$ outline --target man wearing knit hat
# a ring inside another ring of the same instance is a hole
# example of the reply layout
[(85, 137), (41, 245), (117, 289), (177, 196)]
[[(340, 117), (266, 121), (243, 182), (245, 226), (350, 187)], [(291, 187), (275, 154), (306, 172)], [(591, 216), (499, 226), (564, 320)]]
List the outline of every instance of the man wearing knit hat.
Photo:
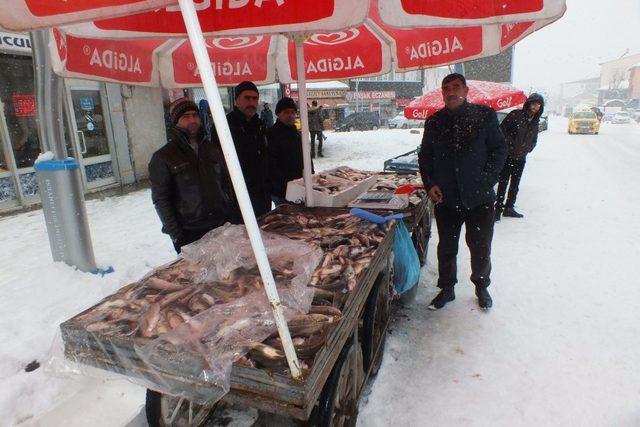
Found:
[(231, 205), (227, 171), (220, 148), (210, 141), (202, 127), (197, 105), (188, 98), (181, 98), (170, 104), (169, 111), (172, 127), (169, 132), (167, 144), (153, 154), (149, 167), (153, 203), (162, 223), (162, 231), (170, 236), (177, 252), (181, 252), (181, 247), (200, 239), (204, 234), (229, 220)]
[[(255, 84), (249, 81), (243, 81), (234, 88), (235, 102), (234, 109), (227, 116), (227, 120), (251, 201), (256, 216), (260, 216), (271, 210), (271, 201), (268, 174), (268, 162), (267, 143), (265, 135), (266, 129), (264, 124), (257, 114), (259, 95), (258, 89)], [(243, 223), (239, 208), (236, 203), (232, 223)], [(214, 131), (214, 141), (218, 141)]]
[(277, 205), (287, 203), (285, 196), (288, 182), (302, 177), (303, 171), (303, 156), (301, 135), (295, 125), (297, 110), (297, 105), (293, 99), (286, 97), (277, 102), (275, 111), (277, 118), (273, 127), (267, 131), (267, 136), (269, 151), (269, 172), (270, 176), (272, 201)]

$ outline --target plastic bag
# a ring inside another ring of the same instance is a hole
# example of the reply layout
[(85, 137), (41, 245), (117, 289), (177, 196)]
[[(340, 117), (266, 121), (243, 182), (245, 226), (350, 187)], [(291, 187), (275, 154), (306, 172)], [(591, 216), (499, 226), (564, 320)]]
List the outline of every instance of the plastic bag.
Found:
[[(229, 390), (232, 365), (257, 343), (261, 342), (277, 330), (244, 226), (227, 225), (209, 233), (196, 245), (190, 245), (193, 253), (155, 270), (139, 281), (126, 286), (61, 326), (65, 347), (65, 354), (70, 360), (125, 374), (140, 384), (166, 394), (183, 397), (200, 403), (215, 402)], [(322, 257), (322, 251), (314, 246), (269, 233), (262, 233), (286, 319), (291, 319), (296, 313), (308, 313), (315, 290), (306, 286)]]
[(398, 294), (402, 294), (410, 289), (418, 283), (420, 274), (420, 264), (418, 256), (408, 231), (404, 223), (401, 219), (396, 225), (393, 246), (393, 250), (394, 260), (393, 264), (394, 268), (394, 286)]

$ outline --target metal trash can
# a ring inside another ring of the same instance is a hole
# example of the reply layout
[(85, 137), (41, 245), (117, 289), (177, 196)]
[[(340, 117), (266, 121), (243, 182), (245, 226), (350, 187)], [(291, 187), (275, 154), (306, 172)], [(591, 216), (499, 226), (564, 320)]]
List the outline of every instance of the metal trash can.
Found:
[(81, 271), (92, 272), (97, 271), (84, 201), (84, 197), (78, 161), (72, 158), (68, 158), (64, 160), (47, 160), (37, 161), (34, 165), (52, 253), (54, 261), (61, 261), (76, 267)]

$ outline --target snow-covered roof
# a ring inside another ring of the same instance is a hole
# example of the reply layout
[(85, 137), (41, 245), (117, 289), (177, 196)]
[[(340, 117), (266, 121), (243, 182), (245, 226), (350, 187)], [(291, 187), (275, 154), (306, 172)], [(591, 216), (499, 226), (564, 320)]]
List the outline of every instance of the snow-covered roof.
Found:
[(634, 69), (632, 68), (640, 67), (640, 63), (638, 63), (633, 65), (628, 69)]
[[(625, 80), (621, 81), (617, 89), (628, 89), (630, 85), (628, 80)], [(603, 86), (598, 89), (598, 90), (603, 91), (609, 90), (613, 90), (614, 89), (608, 86)]]
[[(306, 88), (309, 90), (328, 90), (345, 89), (349, 89), (348, 85), (339, 81), (327, 81), (323, 82), (312, 82), (306, 83)], [(297, 90), (298, 85), (294, 83), (290, 86), (292, 90)]]

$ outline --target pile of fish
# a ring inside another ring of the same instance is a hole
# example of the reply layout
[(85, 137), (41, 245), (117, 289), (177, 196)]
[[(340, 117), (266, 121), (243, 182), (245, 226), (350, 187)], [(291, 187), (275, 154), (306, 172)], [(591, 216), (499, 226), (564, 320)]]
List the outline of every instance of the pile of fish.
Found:
[[(406, 185), (421, 186), (423, 185), (422, 181), (419, 175), (388, 173), (385, 173), (376, 175), (377, 181), (369, 191), (391, 191), (395, 192), (398, 188)], [(409, 201), (414, 206), (418, 205), (426, 196), (426, 192), (424, 189), (420, 189), (413, 192), (409, 196)]]
[(313, 186), (312, 188), (317, 191), (321, 192), (325, 194), (331, 195), (339, 193), (343, 191), (348, 187), (347, 183), (343, 182), (342, 180), (338, 180), (326, 174), (322, 173), (312, 178)]
[[(76, 320), (82, 323), (87, 331), (107, 336), (133, 337), (137, 340), (153, 339), (169, 332), (202, 312), (218, 305), (229, 303), (254, 291), (263, 292), (262, 280), (257, 267), (250, 269), (239, 268), (231, 272), (228, 278), (213, 282), (199, 282), (200, 269), (182, 258), (171, 265), (158, 269), (149, 276), (138, 282), (130, 284), (122, 288), (115, 294), (107, 298), (89, 311), (77, 317)], [(292, 261), (272, 264), (274, 277), (279, 286), (288, 286), (293, 278)]]
[(370, 173), (358, 170), (346, 166), (342, 166), (335, 169), (325, 172), (330, 176), (335, 176), (335, 177), (349, 181), (358, 182), (362, 181), (372, 176), (372, 174)]

